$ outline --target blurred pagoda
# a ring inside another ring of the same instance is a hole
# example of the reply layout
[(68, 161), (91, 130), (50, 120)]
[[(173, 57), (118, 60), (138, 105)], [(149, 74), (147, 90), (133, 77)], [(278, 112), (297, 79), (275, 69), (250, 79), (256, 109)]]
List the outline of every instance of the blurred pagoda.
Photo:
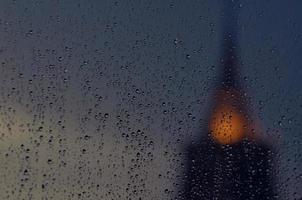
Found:
[(195, 200), (268, 200), (277, 199), (273, 189), (272, 168), (272, 150), (270, 146), (259, 137), (253, 128), (252, 116), (249, 109), (246, 95), (240, 81), (239, 71), (237, 35), (238, 25), (238, 16), (240, 5), (237, 1), (225, 1), (224, 26), (222, 56), (220, 62), (222, 70), (221, 76), (216, 88), (213, 103), (210, 107), (208, 123), (204, 130), (205, 134), (201, 141), (189, 145), (186, 151), (187, 159), (186, 172), (184, 178), (184, 188), (178, 199)]

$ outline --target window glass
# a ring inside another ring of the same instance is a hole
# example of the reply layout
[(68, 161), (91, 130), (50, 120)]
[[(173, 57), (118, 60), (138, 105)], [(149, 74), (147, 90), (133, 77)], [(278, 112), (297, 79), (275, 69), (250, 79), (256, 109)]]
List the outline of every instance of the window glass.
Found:
[(147, 199), (302, 199), (302, 159), (301, 155), (302, 105), (301, 30), (302, 4), (297, 1), (229, 1), (132, 0), (128, 1), (93, 0), (89, 1), (4, 0), (0, 4), (0, 170), (0, 199), (56, 199), (60, 200), (77, 199)]

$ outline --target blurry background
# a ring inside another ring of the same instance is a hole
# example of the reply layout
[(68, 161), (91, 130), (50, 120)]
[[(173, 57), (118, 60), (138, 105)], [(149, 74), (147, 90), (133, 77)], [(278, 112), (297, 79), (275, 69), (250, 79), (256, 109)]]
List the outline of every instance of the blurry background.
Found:
[[(84, 1), (2, 0), (0, 8), (0, 156), (0, 199), (7, 199), (170, 199), (176, 197), (180, 186), (183, 167), (183, 148), (190, 142), (198, 140), (206, 121), (205, 116), (219, 72), (220, 44), (222, 21), (222, 0), (163, 1), (159, 0), (150, 1), (140, 0), (118, 1)], [(300, 199), (302, 195), (302, 150), (301, 146), (302, 116), (302, 70), (301, 66), (302, 36), (302, 4), (299, 0), (283, 1), (249, 1), (243, 0), (239, 28), (242, 78), (253, 103), (254, 116), (259, 120), (261, 133), (272, 140), (276, 148), (278, 191), (280, 199)]]

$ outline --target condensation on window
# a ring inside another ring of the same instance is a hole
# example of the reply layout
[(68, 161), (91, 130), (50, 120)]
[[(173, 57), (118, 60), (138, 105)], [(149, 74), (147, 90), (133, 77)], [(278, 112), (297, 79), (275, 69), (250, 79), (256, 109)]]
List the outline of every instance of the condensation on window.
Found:
[[(171, 199), (257, 199), (257, 195), (264, 194), (270, 199), (302, 199), (301, 124), (302, 117), (301, 60), (301, 4), (295, 1), (235, 2), (240, 10), (238, 18), (236, 49), (239, 85), (221, 79), (222, 67), (227, 61), (223, 57), (226, 45), (223, 41), (226, 14), (223, 1), (180, 1), (140, 0), (122, 1), (96, 0), (86, 1), (2, 0), (0, 6), (0, 199), (25, 199), (61, 200), (76, 199), (94, 200), (141, 199), (148, 200)], [(236, 91), (228, 87), (234, 84)], [(243, 134), (247, 129), (251, 135)]]

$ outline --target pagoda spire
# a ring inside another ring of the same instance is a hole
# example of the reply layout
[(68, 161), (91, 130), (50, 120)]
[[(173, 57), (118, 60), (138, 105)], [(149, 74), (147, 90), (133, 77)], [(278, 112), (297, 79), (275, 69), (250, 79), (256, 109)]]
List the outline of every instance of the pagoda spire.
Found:
[(240, 89), (240, 83), (238, 67), (238, 18), (240, 7), (239, 0), (232, 0), (230, 1), (225, 1), (224, 5), (223, 22), (223, 29), (222, 44), (223, 48), (222, 48), (220, 64), (223, 69), (220, 80), (224, 89), (233, 88)]
[(222, 49), (220, 62), (221, 72), (220, 79), (218, 83), (217, 93), (215, 95), (214, 102), (209, 125), (210, 132), (213, 139), (220, 144), (227, 145), (239, 143), (248, 136), (246, 129), (248, 125), (248, 111), (246, 99), (242, 92), (242, 87), (240, 83), (238, 64), (238, 44), (237, 40), (238, 20), (240, 5), (238, 0), (229, 0), (224, 2), (223, 24), (222, 45)]

